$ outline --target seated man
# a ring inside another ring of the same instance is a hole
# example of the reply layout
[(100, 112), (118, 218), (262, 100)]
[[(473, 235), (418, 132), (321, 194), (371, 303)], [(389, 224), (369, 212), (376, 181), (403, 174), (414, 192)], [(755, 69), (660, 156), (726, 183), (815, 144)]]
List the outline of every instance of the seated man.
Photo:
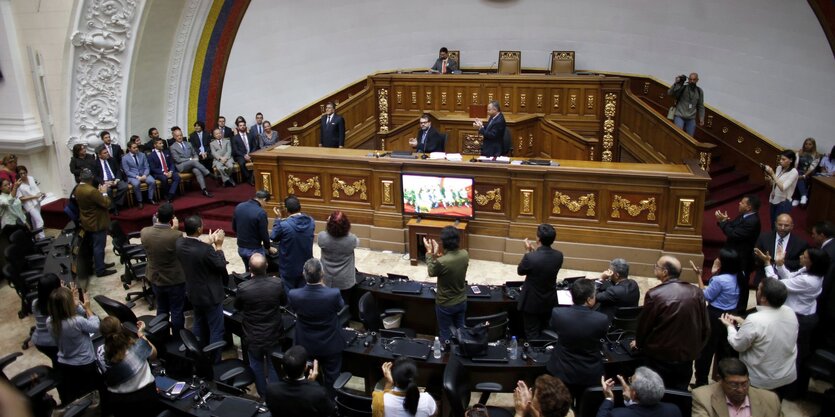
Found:
[(738, 358), (723, 358), (718, 365), (719, 382), (700, 387), (692, 391), (693, 400), (692, 411), (692, 417), (716, 417), (733, 415), (737, 416), (745, 414), (753, 416), (770, 417), (777, 417), (782, 416), (780, 399), (772, 392), (749, 386), (748, 368)]
[(106, 147), (102, 144), (96, 148), (97, 159), (94, 166), (95, 183), (106, 185), (108, 190), (107, 192), (112, 201), (110, 209), (114, 215), (119, 215), (119, 207), (124, 206), (128, 185), (123, 179), (124, 174), (121, 168), (110, 155)]
[(153, 143), (154, 149), (148, 156), (148, 161), (150, 169), (150, 173), (155, 179), (160, 181), (163, 188), (171, 180), (165, 197), (168, 202), (172, 202), (178, 188), (180, 180), (180, 176), (168, 150), (164, 150), (165, 144), (164, 138), (156, 138)]
[(188, 141), (184, 141), (184, 137), (182, 131), (177, 127), (172, 128), (174, 143), (171, 144), (170, 149), (171, 156), (174, 161), (179, 172), (189, 172), (193, 173), (204, 196), (211, 198), (214, 195), (206, 189), (205, 177), (215, 177), (206, 167), (199, 163), (196, 151)]
[(439, 52), (439, 56), (433, 66), (430, 70), (430, 72), (435, 73), (445, 74), (457, 72), (459, 71), (458, 64), (454, 59), (449, 58), (449, 53), (447, 47), (442, 47)]
[(614, 408), (614, 394), (612, 390), (614, 386), (614, 381), (601, 376), (601, 382), (605, 399), (601, 404), (596, 417), (622, 416), (627, 417), (653, 416), (676, 417), (682, 417), (680, 409), (671, 403), (661, 402), (665, 392), (665, 385), (660, 375), (648, 367), (642, 366), (636, 369), (629, 382), (618, 374), (618, 378), (623, 388), (623, 395), (626, 405), (622, 408)]
[(431, 121), (428, 114), (424, 114), (419, 118), (420, 129), (417, 133), (416, 137), (409, 140), (409, 144), (419, 153), (445, 152), (445, 145), (444, 136), (431, 126)]
[(137, 204), (140, 211), (144, 206), (140, 186), (142, 182), (147, 183), (148, 202), (153, 205), (159, 204), (154, 199), (156, 188), (154, 177), (150, 175), (150, 169), (148, 161), (144, 153), (139, 151), (139, 146), (135, 143), (128, 144), (129, 153), (123, 157), (121, 165), (126, 177), (127, 182), (132, 185)]
[[(271, 384), (267, 387), (266, 404), (273, 415), (291, 417), (325, 417), (334, 415), (335, 409), (332, 397), (328, 395), (327, 390), (316, 382), (318, 374), (318, 361), (314, 359), (312, 367), (307, 364), (308, 356), (306, 349), (302, 346), (296, 345), (287, 350), (284, 354), (282, 367), (288, 379)], [(309, 371), (309, 375), (304, 375)]]
[(628, 279), (629, 269), (629, 265), (626, 260), (619, 258), (615, 258), (610, 263), (609, 269), (602, 273), (600, 279), (602, 283), (596, 295), (597, 306), (597, 310), (607, 315), (610, 323), (617, 309), (621, 307), (637, 307), (640, 296), (640, 290), (637, 283), (634, 280)]

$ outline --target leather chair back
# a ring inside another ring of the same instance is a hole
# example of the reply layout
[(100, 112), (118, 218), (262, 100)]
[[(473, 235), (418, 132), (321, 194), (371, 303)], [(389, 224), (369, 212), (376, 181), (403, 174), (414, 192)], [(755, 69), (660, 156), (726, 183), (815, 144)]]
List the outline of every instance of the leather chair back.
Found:
[(516, 75), (521, 73), (521, 51), (500, 51), (498, 59), (498, 73), (508, 75)]
[(550, 67), (549, 72), (551, 75), (562, 74), (573, 74), (575, 71), (575, 51), (552, 51), (550, 57)]
[(460, 53), (460, 50), (448, 50), (448, 58), (449, 58), (453, 59), (457, 64), (458, 62), (458, 67), (460, 70), (461, 66)]
[(127, 305), (102, 295), (95, 295), (93, 298), (102, 308), (107, 314), (116, 317), (123, 323), (137, 324), (138, 319), (131, 309)]
[(359, 300), (359, 317), (364, 326), (366, 331), (372, 331), (376, 332), (383, 327), (382, 321), (380, 315), (376, 302), (371, 292), (366, 292)]
[(465, 319), (465, 325), (468, 327), (472, 327), (482, 323), (488, 323), (488, 342), (494, 342), (500, 340), (506, 339), (509, 320), (507, 311), (504, 311), (499, 313), (487, 316), (473, 317), (469, 317)]

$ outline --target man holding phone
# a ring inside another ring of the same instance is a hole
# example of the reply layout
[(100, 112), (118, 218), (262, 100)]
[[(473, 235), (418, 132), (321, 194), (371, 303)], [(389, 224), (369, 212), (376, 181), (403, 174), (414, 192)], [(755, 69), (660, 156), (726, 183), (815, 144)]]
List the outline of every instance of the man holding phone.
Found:
[(172, 329), (175, 335), (179, 335), (179, 330), (185, 327), (184, 309), (186, 293), (185, 288), (185, 276), (180, 261), (176, 255), (176, 242), (182, 235), (178, 228), (179, 224), (177, 219), (174, 215), (174, 209), (171, 204), (165, 203), (160, 206), (154, 217), (154, 224), (141, 230), (140, 235), (141, 243), (145, 250), (147, 258), (146, 275), (151, 283), (156, 299), (157, 315), (168, 314), (171, 320)]

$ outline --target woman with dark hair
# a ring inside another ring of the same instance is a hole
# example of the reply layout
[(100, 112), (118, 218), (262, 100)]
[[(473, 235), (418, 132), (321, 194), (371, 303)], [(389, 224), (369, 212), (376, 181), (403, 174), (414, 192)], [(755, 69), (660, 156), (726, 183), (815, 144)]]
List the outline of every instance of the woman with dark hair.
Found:
[(48, 273), (41, 276), (38, 282), (38, 298), (33, 301), (32, 308), (35, 320), (35, 329), (32, 335), (32, 342), (38, 351), (39, 351), (51, 359), (53, 369), (57, 369), (58, 349), (56, 341), (50, 332), (47, 323), (49, 315), (48, 310), (49, 298), (53, 290), (58, 289), (61, 285), (59, 277), (53, 273)]
[(321, 250), (320, 259), (322, 263), (325, 284), (329, 287), (339, 289), (346, 304), (351, 303), (350, 292), (356, 281), (355, 257), (354, 252), (359, 243), (357, 236), (350, 232), (351, 224), (346, 214), (341, 211), (333, 211), (327, 219), (326, 231), (319, 232), (317, 242)]
[(157, 354), (156, 347), (145, 337), (144, 330), (145, 326), (143, 321), (137, 322), (137, 335), (132, 334), (124, 328), (118, 318), (109, 315), (101, 321), (100, 332), (104, 338), (105, 380), (109, 394), (108, 401), (115, 417), (135, 417), (154, 416), (161, 412), (161, 405), (158, 400), (155, 382), (148, 360), (154, 360)]
[(94, 390), (99, 390), (103, 387), (101, 377), (96, 361), (96, 355), (90, 334), (98, 332), (100, 323), (99, 319), (93, 312), (90, 306), (90, 297), (85, 297), (83, 304), (79, 301), (78, 290), (65, 287), (59, 287), (50, 293), (48, 310), (50, 316), (47, 320), (47, 324), (58, 345), (58, 369), (62, 376), (62, 380), (59, 386), (59, 394), (63, 391), (61, 398), (63, 404), (67, 404)]
[(437, 277), (436, 306), (436, 315), (438, 322), (441, 343), (451, 340), (452, 334), (451, 327), (458, 328), (463, 327), (467, 302), (465, 287), (466, 274), (468, 268), (469, 256), (467, 251), (459, 248), (459, 231), (453, 226), (446, 226), (440, 231), (441, 247), (436, 240), (431, 240), (425, 237), (423, 241), (426, 248), (426, 260), (429, 277)]
[(514, 392), (515, 417), (563, 417), (567, 415), (572, 401), (570, 393), (567, 387), (559, 378), (546, 374), (538, 376), (535, 381), (533, 389), (529, 389), (524, 381), (519, 380)]
[(745, 277), (741, 270), (740, 256), (734, 249), (721, 249), (718, 257), (714, 262), (711, 271), (713, 275), (710, 279), (707, 288), (703, 284), (700, 271), (696, 270), (699, 275), (697, 281), (699, 285), (703, 290), (705, 299), (708, 303), (708, 311), (711, 329), (708, 340), (695, 364), (695, 386), (708, 385), (708, 377), (715, 354), (717, 362), (726, 357), (735, 356), (733, 350), (727, 340), (727, 329), (719, 320), (724, 313), (731, 314), (736, 312), (740, 296), (740, 289), (746, 288), (744, 284)]
[(2, 168), (0, 168), (0, 179), (8, 179), (11, 183), (15, 183), (18, 179), (17, 168), (17, 156), (13, 154), (9, 154), (2, 158)]
[(835, 146), (833, 146), (829, 154), (821, 158), (820, 169), (820, 173), (817, 175), (826, 176), (835, 176)]
[(92, 155), (87, 153), (87, 149), (85, 144), (75, 144), (72, 149), (72, 155), (69, 166), (71, 171), (75, 178), (76, 182), (78, 182), (79, 175), (82, 169), (86, 168), (95, 173), (95, 157)]
[(277, 143), (279, 139), (278, 132), (273, 130), (270, 122), (265, 120), (262, 124), (263, 132), (258, 135), (259, 149), (262, 149), (273, 145)]
[(382, 392), (378, 391), (372, 394), (372, 417), (378, 417), (424, 417), (435, 416), (439, 410), (435, 401), (428, 393), (421, 393), (416, 383), (417, 375), (417, 366), (411, 358), (401, 357), (394, 362), (387, 362), (382, 365), (382, 370), (385, 380), (385, 386)]
[(4, 178), (0, 182), (0, 227), (20, 225), (28, 228), (27, 218), (23, 210), (22, 202), (16, 197), (17, 191), (20, 185), (20, 182), (11, 183), (9, 180)]
[(772, 185), (772, 190), (769, 199), (771, 204), (770, 213), (770, 224), (773, 231), (776, 219), (780, 214), (789, 213), (792, 207), (791, 199), (796, 187), (798, 179), (798, 172), (795, 168), (796, 156), (795, 152), (790, 150), (786, 150), (780, 153), (780, 159), (776, 171), (769, 166), (765, 165), (763, 167), (768, 180)]
[(46, 237), (43, 230), (44, 222), (41, 213), (41, 202), (46, 195), (39, 189), (37, 179), (28, 175), (28, 169), (22, 165), (17, 165), (17, 172), (20, 180), (20, 184), (16, 193), (16, 197), (21, 201), (23, 209), (29, 216), (31, 223), (32, 232), (36, 234), (36, 239), (43, 239)]

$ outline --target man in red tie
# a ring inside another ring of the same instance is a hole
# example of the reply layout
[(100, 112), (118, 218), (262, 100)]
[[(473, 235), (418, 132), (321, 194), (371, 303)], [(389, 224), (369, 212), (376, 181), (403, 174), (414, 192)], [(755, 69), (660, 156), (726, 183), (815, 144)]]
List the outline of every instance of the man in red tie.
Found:
[(459, 70), (457, 62), (453, 59), (449, 57), (449, 52), (446, 47), (442, 47), (439, 52), (439, 57), (433, 66), (429, 71), (433, 73), (446, 74), (457, 72)]
[(168, 150), (164, 149), (164, 141), (161, 137), (154, 140), (154, 150), (149, 154), (148, 159), (151, 175), (162, 184), (167, 184), (169, 180), (171, 181), (165, 198), (170, 203), (174, 199), (180, 180), (180, 176)]

